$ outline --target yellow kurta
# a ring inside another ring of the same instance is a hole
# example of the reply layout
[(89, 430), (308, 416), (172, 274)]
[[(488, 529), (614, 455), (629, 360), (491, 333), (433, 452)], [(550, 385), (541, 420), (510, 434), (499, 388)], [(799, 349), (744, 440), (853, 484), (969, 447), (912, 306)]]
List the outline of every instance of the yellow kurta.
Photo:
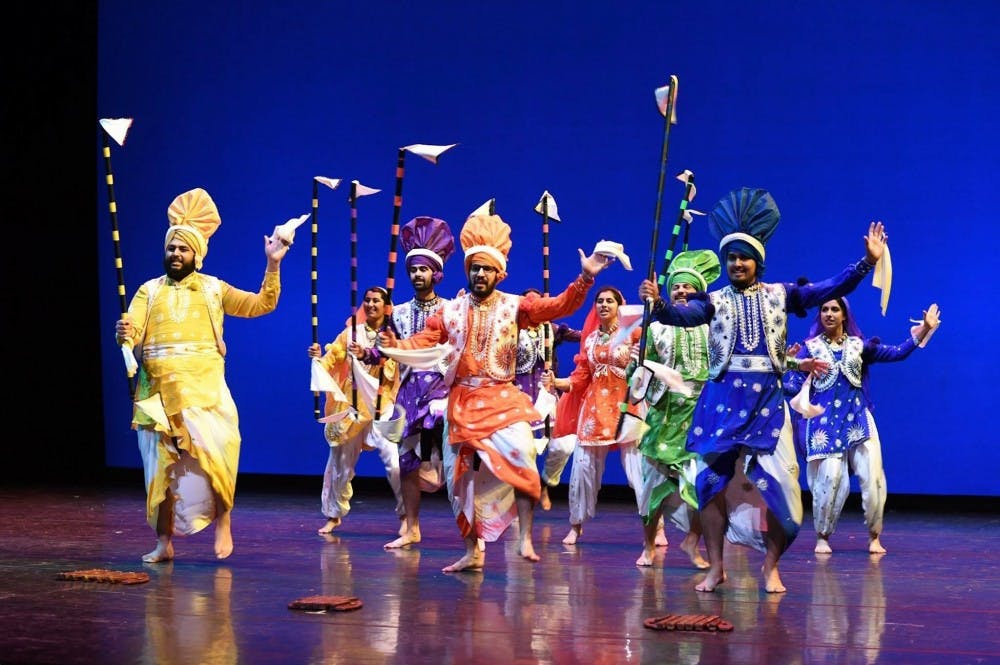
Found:
[[(158, 510), (169, 486), (179, 512), (189, 509), (190, 513), (176, 515), (175, 533), (194, 533), (206, 527), (218, 513), (232, 509), (240, 446), (238, 415), (224, 377), (223, 321), (226, 315), (251, 318), (274, 311), (280, 294), (280, 273), (267, 271), (259, 293), (240, 290), (216, 278), (195, 272), (178, 282), (164, 276), (143, 284), (128, 307), (134, 330), (132, 341), (143, 364), (136, 401), (159, 394), (172, 431), (151, 436), (154, 420), (136, 408), (132, 424), (139, 431), (147, 488), (147, 521), (155, 527)], [(216, 502), (186, 502), (178, 475), (190, 469), (207, 478)], [(177, 449), (185, 452), (196, 465), (181, 457)]]

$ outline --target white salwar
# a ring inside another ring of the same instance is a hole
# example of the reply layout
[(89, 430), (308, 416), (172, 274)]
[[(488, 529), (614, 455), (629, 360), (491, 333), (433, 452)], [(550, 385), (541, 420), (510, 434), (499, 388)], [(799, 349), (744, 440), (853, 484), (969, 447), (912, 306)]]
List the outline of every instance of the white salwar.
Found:
[[(594, 445), (578, 444), (573, 453), (573, 461), (568, 490), (569, 520), (572, 525), (582, 525), (585, 520), (596, 516), (597, 497), (602, 485), (602, 481), (607, 456), (612, 446), (607, 445)], [(629, 485), (637, 496), (637, 510), (641, 510), (642, 504), (638, 499), (643, 480), (642, 464), (643, 456), (637, 447), (635, 441), (627, 441), (619, 444), (622, 465)]]
[(884, 509), (887, 497), (886, 477), (884, 472), (879, 434), (870, 410), (866, 410), (870, 436), (866, 441), (852, 446), (847, 452), (807, 461), (807, 482), (813, 497), (813, 518), (816, 532), (819, 536), (828, 537), (834, 532), (850, 491), (850, 473), (853, 472), (858, 479), (865, 522), (870, 536), (877, 537), (882, 533)]

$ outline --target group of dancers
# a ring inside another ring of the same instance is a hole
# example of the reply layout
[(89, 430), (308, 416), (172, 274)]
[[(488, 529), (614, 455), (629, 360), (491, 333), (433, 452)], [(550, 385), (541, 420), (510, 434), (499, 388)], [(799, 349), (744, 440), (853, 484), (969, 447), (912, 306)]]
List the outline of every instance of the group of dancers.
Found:
[[(767, 191), (743, 187), (724, 196), (707, 217), (719, 249), (683, 251), (673, 258), (659, 283), (646, 278), (637, 289), (643, 315), (625, 317), (625, 295), (612, 285), (594, 288), (595, 278), (624, 254), (600, 247), (588, 255), (579, 250), (580, 274), (555, 296), (529, 290), (515, 296), (496, 288), (509, 272), (510, 228), (498, 215), (476, 212), (463, 223), (457, 242), (446, 221), (418, 216), (401, 228), (399, 240), (414, 298), (394, 306), (386, 289), (376, 285), (364, 291), (363, 306), (331, 344), (311, 344), (306, 353), (336, 384), (326, 395), (322, 429), (330, 450), (321, 490), (322, 534), (337, 529), (349, 512), (356, 463), (362, 450), (377, 450), (394, 495), (399, 529), (385, 549), (420, 544), (420, 495), (446, 488), (466, 551), (445, 572), (482, 570), (487, 548), (517, 519), (517, 550), (526, 561), (539, 561), (532, 537), (535, 507), (552, 508), (548, 494), (572, 459), (568, 495), (570, 528), (562, 543), (578, 544), (586, 521), (594, 517), (607, 454), (616, 447), (636, 498), (644, 544), (636, 565), (651, 566), (667, 520), (685, 533), (679, 549), (706, 574), (695, 589), (708, 592), (727, 581), (722, 555), (725, 539), (764, 552), (763, 581), (767, 592), (784, 592), (777, 562), (795, 539), (802, 521), (798, 455), (805, 456), (819, 553), (827, 553), (854, 474), (859, 479), (871, 553), (880, 553), (886, 483), (868, 388), (868, 369), (872, 363), (902, 360), (927, 341), (940, 322), (937, 306), (932, 304), (904, 342), (894, 347), (862, 336), (845, 297), (878, 265), (887, 248), (883, 223), (871, 222), (863, 239), (864, 256), (827, 280), (804, 283), (763, 282), (765, 247), (781, 216)], [(140, 353), (141, 367), (133, 426), (138, 430), (147, 487), (147, 518), (157, 534), (157, 547), (142, 558), (151, 564), (173, 558), (173, 535), (194, 533), (216, 522), (216, 556), (226, 558), (233, 550), (229, 525), (240, 439), (223, 369), (222, 316), (259, 316), (275, 309), (280, 289), (278, 267), (292, 239), (277, 233), (264, 241), (268, 267), (259, 293), (244, 292), (199, 271), (209, 237), (221, 220), (206, 191), (193, 190), (177, 197), (169, 211), (163, 276), (145, 283), (116, 327), (117, 342)], [(450, 300), (436, 294), (446, 263), (461, 246), (468, 287)], [(805, 342), (788, 346), (787, 316), (819, 308)], [(553, 346), (579, 341), (572, 371), (559, 377)], [(590, 297), (593, 302), (581, 332), (556, 322), (577, 312)], [(709, 292), (724, 266), (730, 285)], [(164, 413), (157, 418), (148, 404), (159, 393)]]

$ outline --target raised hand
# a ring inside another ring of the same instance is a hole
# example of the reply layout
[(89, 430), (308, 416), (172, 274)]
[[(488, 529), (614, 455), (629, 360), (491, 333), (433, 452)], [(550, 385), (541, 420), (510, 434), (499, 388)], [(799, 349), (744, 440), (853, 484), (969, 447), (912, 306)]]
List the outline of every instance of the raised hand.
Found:
[(867, 235), (864, 236), (866, 252), (866, 261), (873, 266), (882, 256), (884, 252), (888, 237), (883, 224), (881, 221), (874, 221), (870, 223)]
[(911, 328), (911, 335), (920, 346), (924, 346), (936, 329), (940, 324), (939, 309), (936, 303), (932, 303), (923, 313), (922, 321), (918, 322), (911, 319), (911, 322), (918, 324)]
[(578, 248), (581, 264), (581, 269), (588, 277), (593, 278), (602, 271), (609, 265), (615, 261), (615, 258), (604, 254), (593, 253), (588, 256), (584, 254), (583, 250)]

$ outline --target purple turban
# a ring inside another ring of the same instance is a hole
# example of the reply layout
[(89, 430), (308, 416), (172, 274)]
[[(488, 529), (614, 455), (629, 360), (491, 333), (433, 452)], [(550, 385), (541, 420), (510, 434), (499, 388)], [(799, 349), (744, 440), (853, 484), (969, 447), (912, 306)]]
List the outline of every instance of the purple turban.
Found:
[(430, 267), (433, 271), (433, 283), (438, 284), (443, 278), (443, 265), (456, 249), (454, 237), (447, 223), (440, 219), (424, 216), (420, 216), (409, 221), (401, 228), (399, 240), (402, 250), (405, 254), (405, 264), (407, 268), (413, 265), (422, 265)]

